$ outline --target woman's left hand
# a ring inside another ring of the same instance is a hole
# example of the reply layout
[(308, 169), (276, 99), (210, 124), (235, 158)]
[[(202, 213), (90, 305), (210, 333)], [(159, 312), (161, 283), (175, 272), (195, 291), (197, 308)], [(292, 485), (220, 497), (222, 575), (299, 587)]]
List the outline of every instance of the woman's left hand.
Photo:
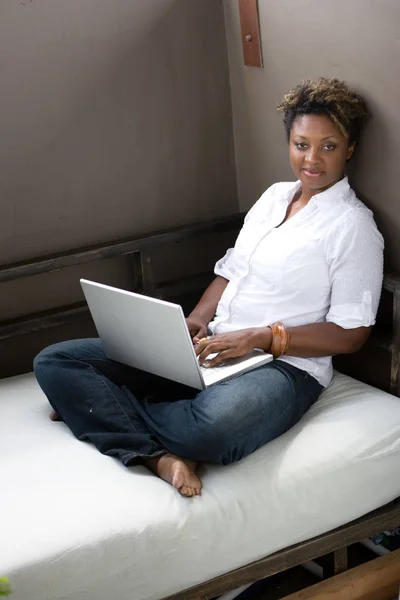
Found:
[[(271, 330), (264, 327), (262, 328), (250, 328), (213, 336), (208, 338), (203, 338), (195, 347), (195, 351), (199, 358), (199, 363), (204, 366), (211, 367), (219, 365), (229, 358), (239, 357), (244, 355), (256, 348), (260, 348), (268, 352), (271, 341)], [(210, 360), (206, 358), (211, 354), (218, 354)]]

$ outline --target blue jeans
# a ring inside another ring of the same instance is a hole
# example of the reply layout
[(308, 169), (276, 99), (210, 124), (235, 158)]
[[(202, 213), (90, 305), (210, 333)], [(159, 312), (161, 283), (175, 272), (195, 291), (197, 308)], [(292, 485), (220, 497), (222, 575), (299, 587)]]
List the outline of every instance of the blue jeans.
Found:
[(52, 406), (79, 440), (90, 441), (104, 454), (117, 457), (127, 466), (139, 462), (141, 457), (155, 457), (167, 451), (195, 461), (221, 464), (225, 465), (241, 459), (291, 428), (317, 399), (322, 389), (321, 385), (309, 374), (281, 361), (274, 361), (235, 378), (210, 387), (200, 392), (191, 388), (115, 362), (106, 358), (100, 339), (83, 339), (60, 343), (46, 348), (35, 358), (34, 369), (37, 380)]

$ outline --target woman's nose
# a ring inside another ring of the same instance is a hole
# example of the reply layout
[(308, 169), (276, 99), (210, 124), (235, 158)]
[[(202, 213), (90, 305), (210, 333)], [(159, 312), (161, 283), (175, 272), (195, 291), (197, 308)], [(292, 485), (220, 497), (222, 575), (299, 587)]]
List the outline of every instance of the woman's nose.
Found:
[(316, 148), (310, 147), (306, 155), (306, 162), (313, 164), (320, 162), (320, 157), (319, 148)]

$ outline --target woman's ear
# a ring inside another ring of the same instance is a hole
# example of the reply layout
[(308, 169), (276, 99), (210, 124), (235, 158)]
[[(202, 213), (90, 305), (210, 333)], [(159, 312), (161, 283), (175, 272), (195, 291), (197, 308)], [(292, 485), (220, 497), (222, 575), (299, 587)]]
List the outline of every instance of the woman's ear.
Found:
[(352, 158), (355, 148), (355, 142), (353, 142), (353, 143), (349, 145), (346, 160), (348, 161)]

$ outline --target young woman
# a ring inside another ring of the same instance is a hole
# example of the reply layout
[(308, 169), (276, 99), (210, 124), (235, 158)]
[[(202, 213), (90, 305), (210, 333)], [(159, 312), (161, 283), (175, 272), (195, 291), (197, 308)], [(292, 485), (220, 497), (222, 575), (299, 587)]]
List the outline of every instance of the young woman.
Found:
[[(368, 112), (363, 99), (340, 80), (321, 78), (314, 81), (305, 81), (286, 95), (278, 110), (283, 111), (291, 165), (297, 182), (274, 184), (250, 210), (235, 245), (215, 266), (216, 277), (187, 320), (200, 362), (211, 368), (227, 358), (241, 356), (256, 347), (274, 353), (275, 361), (200, 392), (111, 361), (105, 356), (100, 339), (70, 340), (47, 348), (36, 357), (34, 365), (36, 377), (52, 406), (78, 439), (92, 442), (102, 453), (119, 458), (127, 467), (140, 462), (171, 484), (184, 496), (199, 494), (202, 485), (195, 471), (199, 462), (226, 464), (239, 460), (286, 431), (299, 420), (332, 379), (331, 355), (355, 352), (366, 341), (375, 318), (381, 290), (383, 267), (383, 240), (375, 225), (372, 214), (356, 197), (345, 176), (345, 164), (352, 156)], [(210, 353), (217, 353), (216, 357), (207, 362)]]

